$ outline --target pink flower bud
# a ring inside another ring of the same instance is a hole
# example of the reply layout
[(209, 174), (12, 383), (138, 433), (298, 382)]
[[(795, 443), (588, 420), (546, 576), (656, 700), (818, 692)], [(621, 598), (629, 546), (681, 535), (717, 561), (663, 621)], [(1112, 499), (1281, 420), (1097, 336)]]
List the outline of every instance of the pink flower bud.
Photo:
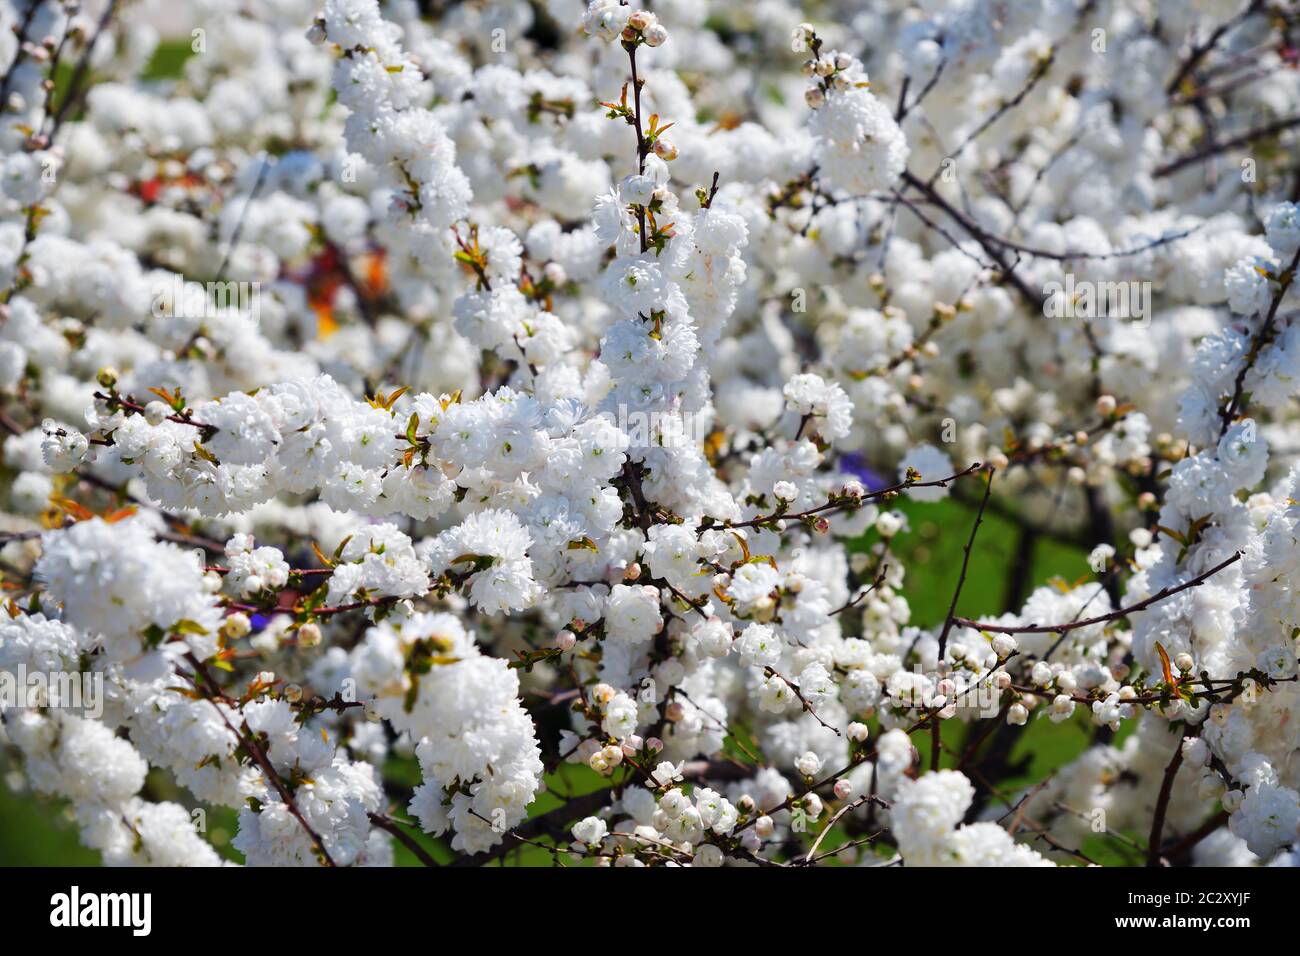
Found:
[(647, 45), (651, 47), (657, 47), (663, 44), (668, 38), (668, 31), (662, 24), (656, 23), (649, 27), (643, 32), (643, 36)]
[(660, 158), (666, 161), (672, 161), (677, 157), (678, 151), (674, 144), (669, 140), (660, 138), (655, 141), (653, 149), (656, 155)]

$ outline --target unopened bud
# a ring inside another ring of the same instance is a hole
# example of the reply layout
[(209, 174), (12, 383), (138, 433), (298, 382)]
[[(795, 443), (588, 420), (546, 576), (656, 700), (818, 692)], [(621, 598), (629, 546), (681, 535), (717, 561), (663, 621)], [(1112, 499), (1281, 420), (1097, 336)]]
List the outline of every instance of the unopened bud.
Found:
[(564, 268), (560, 263), (552, 261), (547, 263), (543, 270), (543, 274), (546, 280), (556, 287), (564, 286), (567, 281), (567, 274)]
[(660, 138), (655, 141), (653, 149), (655, 154), (660, 158), (666, 161), (671, 161), (677, 158), (678, 150), (670, 140)]
[(235, 612), (227, 617), (222, 625), (222, 631), (228, 638), (237, 639), (247, 635), (251, 630), (251, 622), (247, 615), (242, 612)]
[(161, 401), (155, 400), (150, 402), (145, 406), (144, 413), (144, 417), (149, 425), (156, 427), (162, 424), (168, 417), (171, 413), (171, 409)]

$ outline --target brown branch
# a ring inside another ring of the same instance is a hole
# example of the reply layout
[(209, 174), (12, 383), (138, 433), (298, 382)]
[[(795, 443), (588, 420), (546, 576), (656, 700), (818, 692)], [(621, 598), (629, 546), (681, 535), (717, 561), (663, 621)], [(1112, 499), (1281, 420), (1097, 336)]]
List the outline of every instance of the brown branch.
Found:
[(1099, 616), (1055, 625), (1000, 625), (985, 623), (963, 618), (954, 618), (953, 623), (971, 629), (1004, 634), (1035, 633), (1058, 633), (1117, 620), (1144, 609), (1175, 594), (1198, 585), (1240, 559), (1242, 555), (1238, 552), (1207, 571), (1179, 585), (1166, 587), (1145, 599), (1136, 603)]
[[(235, 726), (218, 703), (217, 699), (226, 697), (204, 666), (192, 652), (185, 654), (186, 659), (211, 690), (205, 697), (212, 705), (228, 728), (245, 748), (278, 793), (286, 807), (303, 828), (313, 842), (327, 867), (336, 866), (321, 837), (303, 816), (292, 795), (268, 759), (264, 751), (251, 736), (245, 736)], [(196, 689), (199, 682), (195, 681)]]
[(1041, 311), (1046, 298), (1045, 294), (1035, 291), (1014, 271), (1016, 263), (1008, 261), (1007, 251), (980, 225), (947, 202), (929, 183), (922, 181), (906, 169), (901, 176), (905, 184), (919, 190), (933, 203), (938, 206), (980, 245), (1000, 269), (1003, 279), (1019, 292), (1026, 301)]
[[(611, 790), (607, 788), (573, 798), (560, 807), (534, 817), (506, 833), (507, 837), (517, 837), (521, 842), (543, 834), (555, 836), (563, 834), (562, 825), (578, 817), (591, 814), (605, 805), (611, 794)], [(503, 857), (515, 847), (504, 841), (491, 849), (482, 853), (459, 858), (447, 865), (454, 868), (481, 866)]]
[(947, 62), (946, 57), (939, 61), (933, 73), (917, 97), (909, 104), (904, 104), (907, 88), (906, 80), (900, 93), (899, 102), (895, 118), (900, 125), (909, 113), (920, 105), (937, 84), (945, 69)]
[(404, 831), (397, 821), (390, 817), (370, 812), (368, 817), (372, 824), (388, 832), (419, 859), (427, 867), (438, 867), (439, 865), (416, 840)]
[(817, 850), (827, 835), (842, 817), (868, 802), (874, 803), (884, 809), (889, 809), (888, 803), (873, 794), (868, 794), (846, 803), (831, 817), (820, 832), (809, 850), (802, 860), (795, 860), (796, 864), (804, 866), (811, 865), (818, 859), (815, 855)]
[(818, 715), (812, 705), (806, 698), (799, 687), (771, 666), (765, 666), (764, 670), (767, 677), (776, 677), (786, 684), (800, 702), (804, 711), (812, 715), (823, 728), (832, 730), (838, 736), (843, 736), (840, 730), (828, 723)]
[(871, 584), (854, 597), (847, 601), (839, 607), (829, 612), (828, 616), (835, 616), (858, 605), (882, 584), (888, 572), (888, 565), (882, 563), (880, 570)]
[(967, 575), (969, 560), (977, 533), (982, 522), (986, 506), (991, 493), (995, 469), (990, 468), (984, 494), (966, 545), (958, 580), (951, 599), (948, 613), (938, 641), (938, 659), (943, 659), (949, 634), (955, 621), (955, 609)]
[(95, 33), (88, 42), (76, 66), (58, 110), (53, 118), (48, 139), (52, 142), (67, 117), (71, 104), (80, 100), (84, 93), (82, 86), (88, 73), (93, 52), (101, 36), (108, 27), (116, 11), (118, 0), (109, 0), (97, 25)]
[[(106, 402), (110, 409), (116, 406), (138, 414), (144, 414), (145, 406), (122, 396), (114, 389), (110, 389), (110, 393), (95, 392), (94, 397)], [(188, 415), (188, 408), (186, 414), (171, 414), (166, 416), (166, 420), (179, 424), (191, 426), (207, 433), (215, 433), (220, 430), (215, 426), (205, 424), (194, 420)]]
[(710, 530), (731, 530), (750, 527), (758, 527), (776, 520), (802, 520), (820, 514), (858, 506), (863, 502), (884, 497), (891, 497), (910, 488), (927, 487), (945, 487), (951, 482), (981, 470), (985, 467), (982, 463), (976, 462), (964, 470), (944, 478), (928, 481), (904, 481), (880, 490), (843, 500), (838, 500), (798, 513), (788, 514), (774, 513), (740, 522), (728, 522), (718, 525), (700, 528), (700, 533)]
[[(1018, 106), (1050, 70), (1055, 58), (1054, 50), (1048, 56), (1037, 64), (1027, 82), (1013, 98), (1002, 102), (997, 109), (980, 123), (947, 158), (954, 161), (965, 149), (1003, 116)], [(940, 169), (936, 169), (929, 179), (926, 185), (932, 185), (942, 171), (942, 164)]]
[[(842, 777), (861, 764), (878, 757), (878, 749), (873, 749), (855, 756), (845, 767), (807, 786), (803, 790), (792, 794), (770, 809), (757, 813), (749, 820), (735, 829), (732, 835), (737, 835), (755, 824), (760, 815), (768, 815), (792, 808), (795, 803), (816, 790)], [(909, 736), (916, 731), (926, 728), (932, 719), (932, 715), (927, 715), (908, 727), (904, 732)]]
[(1188, 78), (1228, 31), (1255, 14), (1263, 7), (1263, 0), (1253, 0), (1250, 4), (1236, 16), (1226, 21), (1216, 28), (1204, 42), (1194, 47), (1187, 58), (1166, 86), (1166, 93), (1173, 96), (1180, 88), (1184, 80)]
[(1219, 810), (1194, 831), (1179, 841), (1161, 849), (1160, 856), (1169, 859), (1174, 859), (1183, 854), (1188, 852), (1223, 826), (1230, 819), (1227, 810)]
[(1226, 140), (1212, 142), (1198, 150), (1175, 159), (1155, 169), (1152, 175), (1158, 178), (1170, 175), (1186, 167), (1200, 162), (1206, 159), (1261, 138), (1275, 134), (1300, 125), (1300, 115), (1295, 115), (1253, 128)]
[[(1147, 867), (1159, 866), (1161, 859), (1161, 840), (1174, 780), (1183, 760), (1181, 737), (1176, 741), (1173, 755), (1164, 772), (1153, 817), (1152, 825), (1148, 843)], [(1199, 728), (1195, 728), (1192, 734), (1199, 734)]]
[[(649, 151), (649, 147), (645, 140), (642, 124), (641, 103), (641, 93), (643, 81), (638, 75), (636, 60), (636, 45), (626, 46), (628, 52), (634, 101), (634, 125), (637, 142), (638, 174), (645, 175), (645, 161)], [(638, 204), (637, 211), (640, 250), (643, 254), (649, 249), (646, 233), (646, 217), (644, 205)]]
[(1233, 393), (1229, 402), (1220, 413), (1220, 439), (1224, 435), (1237, 415), (1244, 397), (1244, 386), (1246, 376), (1256, 363), (1262, 350), (1273, 338), (1277, 314), (1281, 303), (1294, 279), (1297, 268), (1300, 267), (1300, 249), (1298, 249), (1287, 268), (1279, 275), (1279, 287), (1272, 299), (1264, 321), (1252, 339), (1250, 349), (1235, 377)]

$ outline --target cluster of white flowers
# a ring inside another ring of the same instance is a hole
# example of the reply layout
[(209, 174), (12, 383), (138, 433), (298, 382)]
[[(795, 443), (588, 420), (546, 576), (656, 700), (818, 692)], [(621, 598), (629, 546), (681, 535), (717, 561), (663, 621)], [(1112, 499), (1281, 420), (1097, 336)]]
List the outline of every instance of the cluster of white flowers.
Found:
[(1016, 842), (1003, 828), (990, 821), (960, 825), (974, 797), (974, 788), (966, 777), (958, 771), (941, 770), (906, 782), (899, 787), (891, 813), (891, 820), (903, 857), (912, 865), (947, 866), (1051, 866), (1050, 862), (1033, 850)]
[(815, 57), (804, 64), (804, 72), (810, 79), (805, 100), (815, 110), (810, 126), (816, 145), (813, 155), (828, 187), (857, 196), (890, 189), (898, 180), (905, 168), (908, 155), (907, 141), (887, 105), (868, 91), (869, 83), (861, 63), (849, 53), (832, 51), (822, 54), (813, 27), (804, 24), (800, 30), (807, 42), (814, 44)]
[[(102, 21), (61, 0), (0, 0), (0, 427), (4, 428), (0, 677), (35, 671), (96, 679), (104, 695), (90, 707), (55, 682), (20, 702), (0, 697), (0, 756), (31, 789), (69, 802), (84, 842), (113, 864), (387, 865), (396, 834), (476, 863), (531, 843), (601, 865), (809, 865), (826, 858), (992, 866), (1080, 863), (1097, 815), (1152, 862), (1295, 862), (1297, 858), (1300, 586), (1300, 208), (1293, 202), (1300, 74), (1286, 67), (1286, 21), (1229, 2), (1155, 11), (1140, 0), (1081, 5), (1042, 0), (821, 4), (814, 24), (790, 1), (638, 5), (609, 0), (447, 6), (373, 0), (179, 5), (189, 58), (166, 77), (148, 4), (113, 7)], [(981, 523), (995, 516), (1021, 536), (1021, 553), (998, 612), (967, 619), (971, 590)], [(1049, 780), (1018, 794), (1000, 788), (1024, 733), (1091, 737)], [(937, 523), (952, 606), (915, 609), (903, 595), (910, 559), (924, 561)], [(1072, 546), (1092, 569), (1082, 579), (1031, 580), (1035, 546), (1050, 539)], [(200, 823), (216, 807), (239, 821), (223, 846)]]
[(453, 848), (473, 853), (491, 848), (505, 831), (523, 820), (540, 784), (542, 765), (531, 719), (519, 703), (519, 680), (502, 660), (484, 656), (459, 619), (449, 613), (417, 614), (400, 623), (385, 622), (369, 630), (351, 656), (350, 666), (360, 692), (374, 700), (377, 714), (419, 743), (416, 750), (425, 781), (416, 790), (410, 806), (426, 831), (439, 834), (454, 825)]

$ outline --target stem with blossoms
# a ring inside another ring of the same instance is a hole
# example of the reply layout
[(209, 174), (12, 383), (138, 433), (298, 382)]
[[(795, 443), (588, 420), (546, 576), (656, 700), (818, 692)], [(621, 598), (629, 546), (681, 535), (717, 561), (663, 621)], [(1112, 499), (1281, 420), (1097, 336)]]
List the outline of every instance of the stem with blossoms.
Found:
[[(729, 4), (649, 9), (610, 0), (546, 12), (511, 3), (494, 12), (527, 32), (480, 37), (465, 9), (327, 0), (315, 11), (251, 0), (222, 18), (197, 17), (182, 71), (170, 77), (145, 6), (108, 2), (87, 17), (60, 0), (1, 7), (0, 132), (0, 426), (4, 435), (0, 676), (31, 670), (104, 682), (104, 708), (73, 701), (55, 678), (0, 708), (3, 773), (70, 807), (80, 839), (112, 865), (348, 866), (524, 863), (601, 866), (1054, 865), (1296, 862), (1300, 788), (1290, 716), (1300, 705), (1295, 529), (1300, 523), (1300, 293), (1295, 120), (1284, 97), (1297, 17), (1266, 2), (1151, 12), (1135, 0), (1075, 7), (827, 2), (807, 24)], [(200, 807), (229, 814), (234, 836), (222, 844), (189, 814)]]

